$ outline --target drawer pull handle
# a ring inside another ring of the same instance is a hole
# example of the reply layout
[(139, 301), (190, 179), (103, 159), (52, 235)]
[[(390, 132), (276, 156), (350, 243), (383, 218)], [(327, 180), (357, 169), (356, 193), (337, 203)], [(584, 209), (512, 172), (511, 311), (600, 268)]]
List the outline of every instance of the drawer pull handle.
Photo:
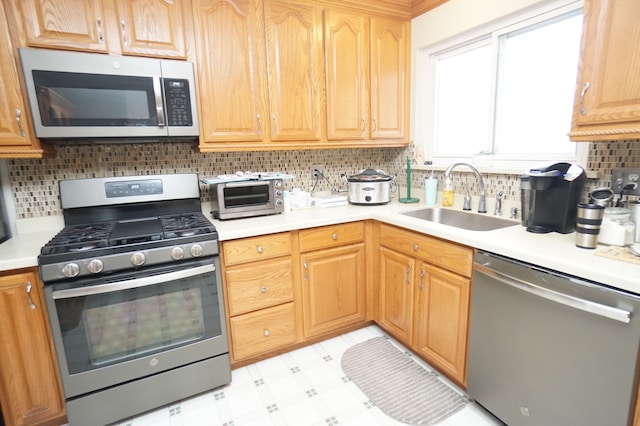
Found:
[(262, 246), (258, 246), (257, 249), (258, 253), (263, 253), (264, 250)]
[(338, 238), (338, 236), (335, 232), (332, 236), (333, 241), (334, 240), (337, 240)]
[(265, 329), (263, 334), (264, 334), (265, 337), (269, 337), (270, 333), (271, 332), (267, 329)]
[(419, 249), (419, 245), (418, 244), (414, 244), (413, 246), (413, 250), (416, 251), (420, 250)]
[(267, 291), (267, 287), (265, 286), (261, 286), (260, 290), (262, 294), (263, 293), (266, 293)]
[(34, 310), (36, 307), (36, 306), (31, 296), (32, 283), (29, 280), (26, 284), (26, 292), (28, 297), (29, 305), (30, 309)]

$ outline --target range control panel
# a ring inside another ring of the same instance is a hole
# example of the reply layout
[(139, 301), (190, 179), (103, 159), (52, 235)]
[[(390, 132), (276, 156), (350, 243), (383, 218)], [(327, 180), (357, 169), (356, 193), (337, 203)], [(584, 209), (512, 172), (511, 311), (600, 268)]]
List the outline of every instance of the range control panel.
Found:
[(640, 168), (616, 168), (612, 170), (611, 189), (617, 194), (624, 190), (624, 195), (640, 195)]

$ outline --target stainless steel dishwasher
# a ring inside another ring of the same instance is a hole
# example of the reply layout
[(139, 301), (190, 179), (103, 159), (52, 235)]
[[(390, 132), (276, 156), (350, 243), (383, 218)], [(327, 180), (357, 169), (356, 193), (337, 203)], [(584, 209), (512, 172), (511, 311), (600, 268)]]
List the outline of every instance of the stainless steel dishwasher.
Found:
[(509, 426), (528, 425), (552, 426), (556, 425), (607, 426), (628, 425), (633, 417), (638, 381), (637, 367), (640, 336), (640, 319), (634, 315), (640, 311), (640, 297), (601, 285), (479, 250), (475, 256), (471, 308), (467, 394)]

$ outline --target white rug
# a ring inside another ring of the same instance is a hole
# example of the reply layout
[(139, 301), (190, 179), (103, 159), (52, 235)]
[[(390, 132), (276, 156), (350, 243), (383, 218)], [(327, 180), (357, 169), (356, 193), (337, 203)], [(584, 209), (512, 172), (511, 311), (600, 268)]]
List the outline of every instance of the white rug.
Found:
[(353, 346), (344, 352), (341, 362), (341, 367), (345, 373), (381, 411), (398, 421), (413, 425), (435, 425), (465, 407), (467, 402), (465, 398), (438, 379), (434, 374), (427, 371), (405, 354), (388, 342), (385, 336), (374, 338)]

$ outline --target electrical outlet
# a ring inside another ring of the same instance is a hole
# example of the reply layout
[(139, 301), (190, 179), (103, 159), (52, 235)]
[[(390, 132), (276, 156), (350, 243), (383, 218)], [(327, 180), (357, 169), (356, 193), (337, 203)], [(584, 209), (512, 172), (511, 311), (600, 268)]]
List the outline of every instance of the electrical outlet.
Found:
[(311, 168), (311, 178), (314, 180), (321, 179), (324, 174), (324, 166), (322, 165), (312, 165)]
[(633, 186), (633, 188), (624, 190), (624, 195), (640, 195), (640, 168), (618, 168), (612, 170), (611, 189), (618, 195), (626, 185)]

